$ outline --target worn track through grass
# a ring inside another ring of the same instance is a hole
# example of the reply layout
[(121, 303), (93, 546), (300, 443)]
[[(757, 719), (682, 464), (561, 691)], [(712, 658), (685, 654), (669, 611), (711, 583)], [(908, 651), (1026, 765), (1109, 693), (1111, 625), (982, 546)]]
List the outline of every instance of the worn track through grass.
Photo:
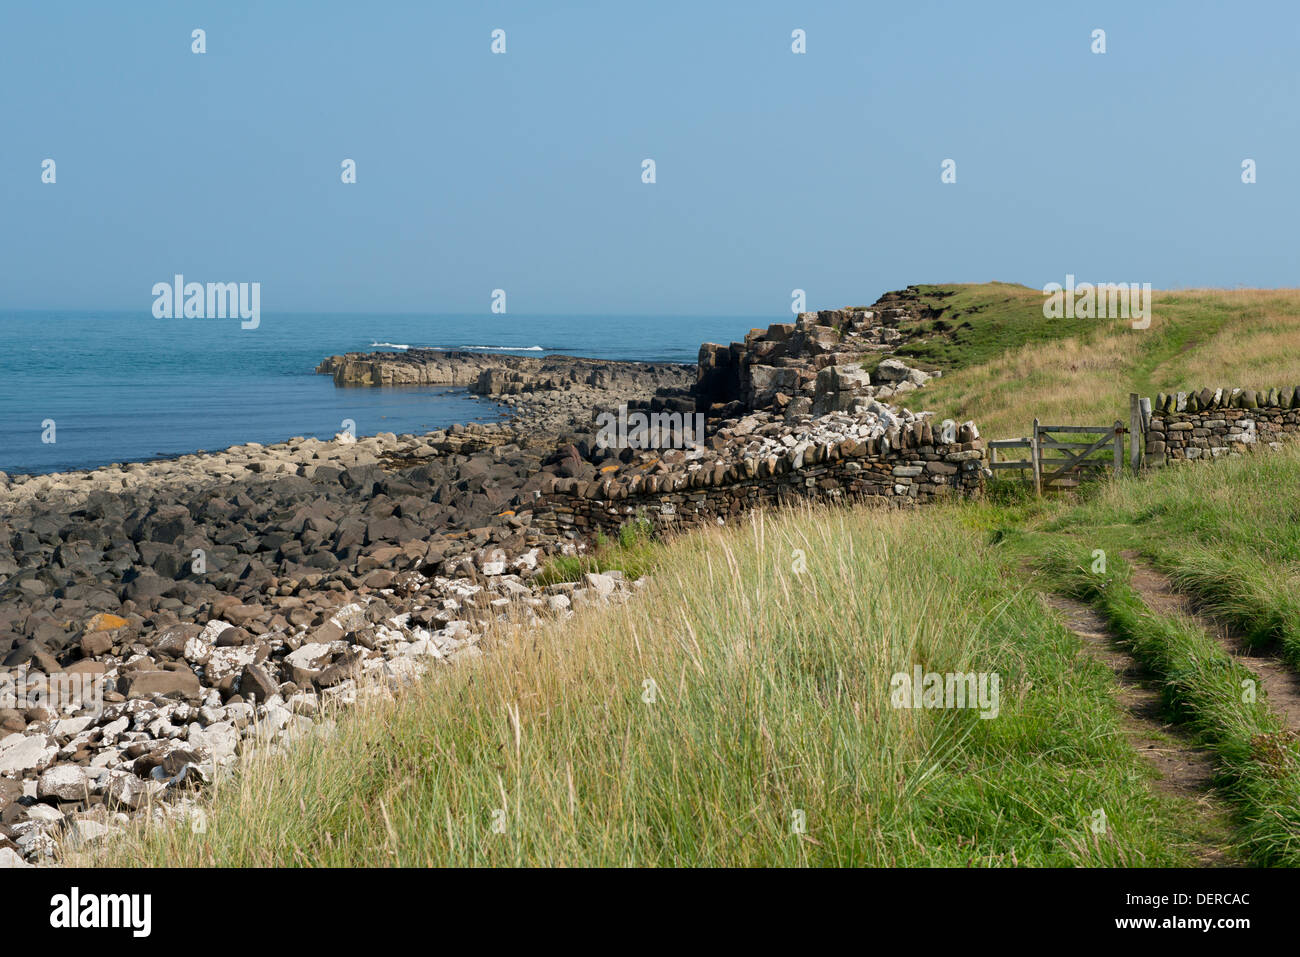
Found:
[(1215, 773), (1215, 757), (1206, 749), (1196, 745), (1182, 729), (1164, 719), (1161, 693), (1152, 678), (1137, 661), (1122, 649), (1098, 612), (1086, 604), (1061, 595), (1046, 594), (1046, 603), (1063, 617), (1066, 626), (1079, 638), (1086, 652), (1113, 672), (1118, 690), (1117, 699), (1122, 711), (1122, 727), (1131, 746), (1156, 770), (1155, 788), (1170, 798), (1186, 801), (1196, 808), (1207, 840), (1194, 850), (1198, 862), (1206, 866), (1233, 866), (1239, 863), (1230, 851), (1229, 813), (1212, 786)]
[(1250, 647), (1242, 635), (1219, 620), (1200, 611), (1189, 597), (1175, 589), (1170, 577), (1143, 563), (1136, 552), (1123, 553), (1133, 568), (1131, 583), (1146, 605), (1157, 614), (1188, 619), (1218, 640), (1230, 655), (1259, 677), (1270, 707), (1291, 731), (1300, 733), (1300, 677), (1283, 661), (1265, 649)]

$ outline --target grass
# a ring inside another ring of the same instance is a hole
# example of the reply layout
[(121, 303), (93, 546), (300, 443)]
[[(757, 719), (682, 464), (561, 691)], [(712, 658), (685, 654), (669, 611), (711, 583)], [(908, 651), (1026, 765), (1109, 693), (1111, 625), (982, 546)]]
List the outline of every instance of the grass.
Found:
[(918, 316), (900, 325), (899, 330), (908, 338), (917, 337), (896, 350), (899, 356), (922, 368), (942, 370), (946, 374), (987, 363), (1004, 355), (1010, 347), (1054, 342), (1079, 334), (1082, 327), (1097, 328), (1103, 324), (1102, 320), (1071, 320), (1071, 325), (1043, 316), (1044, 297), (1041, 291), (1010, 283), (993, 282), (980, 284), (923, 285), (916, 287)]
[[(1300, 667), (1300, 527), (1295, 490), (1300, 489), (1300, 447), (1160, 471), (1148, 476), (1092, 485), (1079, 501), (1036, 502), (1013, 499), (971, 507), (1010, 555), (1036, 562), (1045, 575), (1039, 584), (1093, 603), (1139, 661), (1162, 683), (1170, 716), (1187, 724), (1215, 753), (1220, 778), (1236, 814), (1236, 843), (1252, 863), (1300, 867), (1300, 758), (1295, 735), (1271, 709), (1254, 676), (1195, 621), (1152, 612), (1128, 583), (1130, 567), (1120, 554), (1132, 551), (1167, 573), (1202, 608), (1242, 631), (1257, 644), (1272, 646), (1295, 667)], [(1105, 571), (1091, 571), (1097, 554), (1105, 554)]]
[(1259, 646), (1273, 646), (1293, 666), (1300, 669), (1300, 499), (1300, 450), (1294, 449), (1233, 459), (1210, 466), (1167, 468), (1147, 478), (1098, 487), (1096, 497), (1058, 517), (1048, 528), (1073, 534), (1111, 552), (1131, 548), (1172, 577), (1177, 587)]
[[(160, 865), (1173, 865), (1191, 861), (1190, 811), (1153, 794), (1145, 767), (1120, 734), (1108, 671), (1085, 656), (1032, 590), (1007, 586), (1013, 575), (981, 529), (967, 525), (956, 508), (912, 516), (862, 509), (756, 517), (741, 529), (711, 529), (669, 543), (652, 579), (626, 606), (587, 612), (497, 645), (474, 667), (439, 670), (414, 692), (340, 714), (330, 740), (303, 742), (289, 756), (259, 756), (214, 789), (206, 833), (156, 826), (83, 862)], [(908, 710), (890, 706), (891, 677), (915, 664), (936, 672), (996, 672), (1000, 677), (998, 717), (984, 720), (975, 710)], [(1087, 826), (1100, 808), (1112, 823), (1102, 835)], [(934, 520), (952, 527), (942, 538), (930, 532)]]
[(1093, 602), (1138, 659), (1161, 680), (1169, 708), (1214, 749), (1220, 775), (1237, 810), (1239, 839), (1251, 862), (1261, 865), (1300, 866), (1300, 757), (1294, 735), (1257, 694), (1258, 678), (1227, 653), (1220, 643), (1194, 622), (1153, 614), (1127, 582), (1128, 565), (1121, 560), (1109, 562), (1106, 573), (1092, 574), (1090, 567), (1064, 550), (1048, 555), (1045, 566), (1058, 583), (1075, 596)]
[(1210, 386), (1253, 388), (1300, 384), (1300, 289), (1155, 291), (1151, 327), (1137, 331), (1123, 320), (1072, 320), (1043, 318), (1041, 290), (1001, 283), (921, 287), (923, 304), (942, 313), (939, 320), (925, 320), (915, 325), (942, 323), (944, 330), (928, 332), (928, 341), (910, 343), (898, 351), (925, 368), (943, 368), (944, 376), (930, 383), (908, 403), (934, 411), (939, 418), (974, 419), (987, 438), (1011, 438), (1027, 434), (1033, 418), (1057, 425), (1107, 424), (1118, 418), (1128, 423), (1128, 393), (1147, 395)]
[(602, 532), (597, 533), (594, 550), (578, 555), (557, 555), (549, 560), (536, 580), (538, 584), (547, 585), (563, 582), (580, 582), (585, 574), (617, 570), (622, 571), (629, 579), (636, 580), (651, 572), (663, 556), (663, 549), (653, 536), (653, 526), (647, 519), (639, 516), (621, 526), (616, 537), (611, 539)]
[(1282, 657), (1294, 668), (1300, 668), (1300, 577), (1293, 568), (1288, 574), (1289, 580), (1279, 586), (1278, 575), (1267, 566), (1239, 564), (1202, 547), (1164, 560), (1179, 589), (1199, 599), (1202, 606), (1215, 616), (1229, 622), (1242, 632), (1248, 643), (1255, 646), (1277, 646)]

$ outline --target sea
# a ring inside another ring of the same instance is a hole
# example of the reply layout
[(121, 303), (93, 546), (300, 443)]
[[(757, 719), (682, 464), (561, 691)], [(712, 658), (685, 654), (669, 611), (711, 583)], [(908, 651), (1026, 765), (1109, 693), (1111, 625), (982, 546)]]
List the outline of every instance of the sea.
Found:
[(356, 435), (427, 432), (459, 423), (491, 421), (500, 417), (499, 405), (461, 390), (442, 387), (340, 388), (314, 368), (327, 356), (349, 352), (399, 352), (416, 347), (541, 356), (554, 353), (597, 358), (695, 363), (700, 343), (740, 340), (749, 329), (782, 320), (781, 316), (632, 316), (388, 315), (327, 313), (262, 314), (258, 328), (246, 329), (231, 319), (158, 319), (147, 313), (0, 310), (0, 472), (37, 474), (170, 457), (254, 441), (269, 444), (298, 436), (330, 439), (351, 419)]

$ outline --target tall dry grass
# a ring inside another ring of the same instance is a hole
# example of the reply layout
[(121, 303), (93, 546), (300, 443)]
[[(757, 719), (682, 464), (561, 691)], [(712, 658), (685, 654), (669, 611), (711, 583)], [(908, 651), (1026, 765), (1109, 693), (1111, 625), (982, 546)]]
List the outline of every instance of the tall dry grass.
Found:
[(1300, 290), (1232, 290), (1197, 289), (1155, 293), (1151, 328), (1136, 331), (1122, 320), (1092, 326), (1075, 337), (1012, 348), (994, 360), (952, 373), (927, 386), (910, 404), (935, 411), (938, 415), (975, 419), (988, 438), (1007, 438), (1025, 435), (1035, 417), (1055, 425), (1099, 425), (1128, 418), (1128, 394), (1220, 387), (1263, 388), (1300, 385)]
[[(1183, 859), (1116, 727), (1107, 674), (1078, 659), (1076, 645), (1031, 593), (1014, 588), (981, 534), (963, 526), (949, 508), (914, 516), (862, 508), (749, 517), (743, 526), (684, 537), (668, 545), (654, 580), (624, 607), (587, 611), (539, 630), (499, 639), (475, 667), (442, 670), (393, 702), (375, 701), (340, 717), (330, 740), (304, 742), (286, 757), (259, 757), (219, 786), (209, 806), (205, 833), (158, 826), (81, 860), (93, 863), (227, 865), (854, 865), (1024, 863), (1168, 863)], [(974, 711), (899, 710), (890, 705), (890, 678), (918, 663), (928, 671), (1000, 673), (1000, 715), (985, 721)], [(1104, 840), (1089, 834), (1084, 823), (1098, 799), (1123, 812)]]

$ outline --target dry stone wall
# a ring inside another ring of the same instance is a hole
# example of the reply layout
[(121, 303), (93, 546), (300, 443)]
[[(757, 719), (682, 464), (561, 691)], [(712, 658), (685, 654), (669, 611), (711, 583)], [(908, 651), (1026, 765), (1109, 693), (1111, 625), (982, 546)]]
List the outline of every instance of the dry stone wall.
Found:
[(861, 443), (851, 439), (812, 447), (799, 455), (794, 452), (694, 469), (663, 467), (661, 462), (634, 473), (582, 481), (570, 478), (548, 478), (538, 491), (532, 519), (533, 526), (558, 534), (592, 535), (597, 531), (612, 532), (641, 514), (660, 528), (736, 518), (746, 509), (805, 501), (835, 503), (857, 500), (907, 507), (952, 497), (971, 497), (982, 493), (985, 481), (982, 466), (984, 444), (970, 425), (958, 427), (954, 441), (945, 444), (930, 421), (921, 421)]
[(1258, 391), (1238, 389), (1203, 390), (1191, 393), (1160, 394), (1154, 400), (1146, 432), (1146, 462), (1152, 465), (1240, 455), (1261, 448), (1277, 449), (1300, 434), (1300, 387), (1292, 389)]

